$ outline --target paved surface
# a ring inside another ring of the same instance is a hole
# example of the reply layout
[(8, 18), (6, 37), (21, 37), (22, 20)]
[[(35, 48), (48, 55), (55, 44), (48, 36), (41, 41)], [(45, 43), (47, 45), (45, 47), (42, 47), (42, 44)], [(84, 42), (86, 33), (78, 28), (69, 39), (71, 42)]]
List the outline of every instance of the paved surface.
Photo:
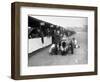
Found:
[(87, 52), (88, 54), (87, 40), (87, 36), (86, 32), (79, 32), (75, 34), (74, 37), (76, 37), (77, 41), (78, 39), (78, 43), (80, 46), (81, 47), (74, 50), (74, 54), (72, 55), (73, 54), (68, 54), (64, 56), (60, 55), (61, 54), (57, 55), (50, 55), (49, 52), (48, 53), (50, 47), (45, 49), (40, 52), (37, 53), (37, 54), (30, 57), (29, 57), (28, 61), (28, 65), (31, 66), (43, 66), (58, 65), (71, 65), (80, 64), (84, 64), (88, 63), (88, 56)]

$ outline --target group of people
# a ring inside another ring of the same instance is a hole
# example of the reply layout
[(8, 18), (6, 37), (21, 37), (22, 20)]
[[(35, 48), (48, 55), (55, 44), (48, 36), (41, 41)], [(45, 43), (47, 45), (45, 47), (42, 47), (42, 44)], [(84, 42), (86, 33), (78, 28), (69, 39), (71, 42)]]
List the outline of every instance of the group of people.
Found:
[(59, 29), (57, 32), (56, 30), (56, 33), (52, 35), (52, 44), (49, 50), (49, 53), (53, 55), (59, 55), (57, 54), (65, 55), (69, 53), (70, 50), (71, 54), (74, 54), (74, 48), (79, 48), (79, 46), (76, 39), (74, 38), (75, 37), (71, 38), (67, 35), (64, 33), (60, 33)]

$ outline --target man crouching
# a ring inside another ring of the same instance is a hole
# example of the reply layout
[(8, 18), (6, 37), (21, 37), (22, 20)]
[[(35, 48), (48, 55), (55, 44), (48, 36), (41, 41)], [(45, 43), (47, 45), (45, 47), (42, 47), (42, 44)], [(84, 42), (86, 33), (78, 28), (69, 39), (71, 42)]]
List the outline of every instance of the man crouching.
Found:
[(52, 44), (49, 50), (49, 54), (53, 55), (57, 55), (58, 51), (57, 45), (56, 44)]

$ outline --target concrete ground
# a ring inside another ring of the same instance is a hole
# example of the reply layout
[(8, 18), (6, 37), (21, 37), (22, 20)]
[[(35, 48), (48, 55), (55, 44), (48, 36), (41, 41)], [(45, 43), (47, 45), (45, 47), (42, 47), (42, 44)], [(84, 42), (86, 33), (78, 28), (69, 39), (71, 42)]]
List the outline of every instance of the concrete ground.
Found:
[(74, 54), (68, 54), (64, 56), (60, 55), (61, 54), (55, 55), (50, 55), (49, 53), (49, 49), (50, 47), (47, 48), (43, 50), (32, 56), (28, 58), (28, 66), (48, 66), (52, 65), (50, 66), (55, 65), (68, 65), (83, 64), (87, 64), (88, 62), (88, 48), (87, 44), (88, 46), (87, 41), (87, 33), (85, 32), (77, 32), (76, 34), (72, 36), (73, 38), (73, 36), (77, 39), (78, 43), (80, 46), (80, 48), (74, 49)]

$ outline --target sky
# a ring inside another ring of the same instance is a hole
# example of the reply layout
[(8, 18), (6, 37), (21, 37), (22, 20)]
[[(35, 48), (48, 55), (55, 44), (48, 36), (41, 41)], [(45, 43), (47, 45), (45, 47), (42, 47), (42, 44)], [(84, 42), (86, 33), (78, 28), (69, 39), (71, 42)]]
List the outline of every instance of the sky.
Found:
[(36, 18), (50, 23), (61, 26), (65, 28), (70, 27), (85, 27), (83, 26), (88, 24), (88, 18), (84, 17), (75, 17), (61, 16), (43, 16), (35, 15), (31, 15), (31, 17), (35, 17)]

